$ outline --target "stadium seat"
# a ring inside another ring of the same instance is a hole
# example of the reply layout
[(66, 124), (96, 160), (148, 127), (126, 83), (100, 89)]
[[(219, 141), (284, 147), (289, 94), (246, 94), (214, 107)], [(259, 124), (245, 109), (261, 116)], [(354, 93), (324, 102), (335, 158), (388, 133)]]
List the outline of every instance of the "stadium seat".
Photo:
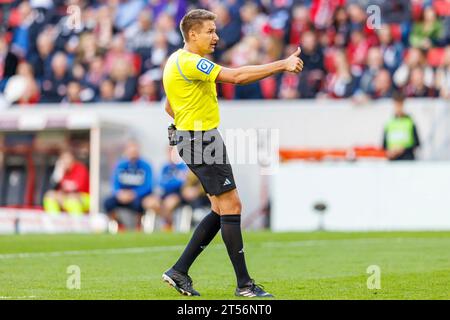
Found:
[(438, 16), (450, 16), (450, 6), (446, 0), (436, 0), (434, 1), (433, 2), (433, 6)]
[(438, 67), (443, 64), (444, 60), (444, 58), (445, 48), (432, 48), (428, 51), (427, 58), (427, 63), (433, 67)]

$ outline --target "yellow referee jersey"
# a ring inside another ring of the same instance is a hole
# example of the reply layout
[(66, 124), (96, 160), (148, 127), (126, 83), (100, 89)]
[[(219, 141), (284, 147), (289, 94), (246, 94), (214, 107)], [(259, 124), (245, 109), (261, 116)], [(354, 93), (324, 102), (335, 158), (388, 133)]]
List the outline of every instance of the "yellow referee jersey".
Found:
[(165, 66), (163, 76), (163, 82), (164, 88), (175, 117), (174, 121), (178, 130), (209, 130), (218, 127), (220, 119), (216, 87), (215, 81), (222, 67), (214, 63), (207, 59), (183, 49), (179, 49), (170, 56)]

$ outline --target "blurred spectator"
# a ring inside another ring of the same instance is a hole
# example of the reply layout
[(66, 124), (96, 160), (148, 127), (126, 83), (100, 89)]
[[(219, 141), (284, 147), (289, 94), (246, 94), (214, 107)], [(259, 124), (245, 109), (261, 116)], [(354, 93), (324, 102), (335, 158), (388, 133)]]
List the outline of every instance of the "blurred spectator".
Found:
[(175, 24), (178, 25), (181, 21), (182, 17), (186, 14), (188, 5), (186, 0), (151, 0), (149, 6), (151, 7), (153, 14), (156, 18), (162, 13), (164, 12), (175, 18)]
[(95, 101), (96, 89), (95, 87), (91, 86), (87, 79), (86, 71), (82, 64), (78, 63), (75, 63), (72, 68), (72, 73), (71, 77), (73, 82), (78, 82), (79, 86), (79, 92), (78, 99), (75, 99), (75, 101), (79, 100), (80, 103), (92, 102)]
[(286, 40), (288, 35), (289, 30), (289, 26), (291, 14), (292, 0), (282, 0), (280, 1), (270, 1), (267, 6), (268, 18), (269, 20), (267, 29), (268, 33), (280, 39)]
[(181, 193), (182, 201), (188, 205), (193, 209), (201, 208), (206, 206), (210, 206), (210, 202), (199, 180), (192, 171), (189, 170), (187, 174), (186, 180), (181, 189)]
[(353, 72), (357, 72), (360, 75), (362, 72), (364, 64), (367, 60), (367, 56), (370, 45), (364, 34), (361, 30), (353, 30), (350, 35), (350, 41), (347, 47), (347, 58)]
[[(378, 79), (385, 79), (385, 75), (379, 77), (381, 71), (386, 71), (383, 68), (383, 57), (381, 49), (378, 47), (373, 47), (369, 49), (367, 59), (367, 64), (366, 68), (363, 72), (361, 78), (359, 82), (359, 86), (354, 96), (355, 101), (360, 102), (366, 102), (370, 98), (374, 98), (379, 95), (376, 92), (376, 83), (375, 79), (378, 77)], [(388, 73), (389, 82), (386, 84), (391, 85), (390, 74)], [(384, 88), (379, 87), (378, 90), (385, 91)], [(379, 81), (378, 80), (378, 85), (384, 86)], [(381, 95), (384, 96), (385, 92)]]
[(126, 60), (117, 59), (117, 63), (113, 65), (111, 73), (111, 78), (115, 83), (114, 92), (114, 96), (115, 100), (120, 101), (132, 101), (137, 86), (136, 79), (132, 74), (132, 66), (128, 65)]
[(342, 51), (336, 51), (334, 58), (335, 63), (336, 71), (327, 75), (325, 88), (328, 96), (334, 98), (347, 98), (352, 96), (357, 87), (357, 80), (355, 76), (351, 73), (351, 69), (347, 61), (345, 53)]
[(371, 95), (370, 96), (371, 99), (388, 98), (392, 97), (393, 93), (393, 87), (391, 77), (389, 71), (385, 69), (382, 69), (376, 76), (374, 80), (374, 89)]
[(152, 77), (148, 74), (144, 74), (139, 78), (138, 83), (138, 94), (134, 97), (133, 101), (138, 102), (150, 102), (159, 101), (161, 97), (160, 98), (158, 87), (159, 87), (159, 83), (158, 83), (152, 79)]
[(164, 230), (171, 230), (173, 222), (173, 212), (181, 203), (182, 199), (181, 194), (181, 189), (186, 179), (188, 168), (184, 162), (179, 157), (175, 148), (169, 147), (167, 150), (167, 154), (168, 158), (167, 162), (163, 164), (160, 174), (159, 181), (159, 187), (161, 191), (160, 202), (159, 207), (155, 207), (155, 199), (152, 195), (143, 199), (143, 208), (150, 210), (155, 210), (155, 212), (165, 219), (165, 223)]
[(38, 102), (40, 98), (40, 93), (38, 84), (35, 79), (32, 66), (26, 62), (21, 62), (18, 67), (17, 71), (17, 75), (23, 76), (26, 81), (26, 88), (23, 94), (18, 101), (19, 104), (34, 104)]
[(413, 68), (419, 67), (424, 70), (424, 84), (428, 87), (432, 87), (434, 82), (434, 72), (432, 68), (427, 65), (425, 56), (421, 50), (416, 48), (409, 49), (404, 62), (395, 72), (393, 76), (393, 81), (397, 87), (402, 87), (406, 85), (410, 77), (410, 74)]
[(446, 47), (445, 52), (444, 58), (442, 66), (439, 67), (437, 71), (436, 78), (436, 87), (439, 91), (440, 97), (444, 98), (445, 99), (450, 99), (450, 45)]
[(450, 45), (450, 0), (434, 0), (433, 3), (435, 9), (437, 14), (443, 21), (443, 40), (445, 44)]
[[(121, 34), (117, 34), (113, 39), (111, 45), (111, 49), (106, 53), (104, 67), (106, 73), (111, 73), (114, 67), (123, 64), (125, 64), (130, 67), (134, 67), (134, 57), (133, 53), (127, 50), (124, 36)], [(134, 69), (129, 71), (134, 73)]]
[(86, 76), (86, 83), (95, 90), (98, 91), (101, 83), (104, 79), (106, 76), (106, 74), (103, 67), (104, 62), (101, 56), (96, 56), (90, 61)]
[(68, 84), (67, 89), (67, 93), (66, 95), (61, 102), (63, 104), (82, 104), (81, 93), (82, 88), (80, 82), (76, 81), (70, 81)]
[(363, 36), (371, 47), (371, 45), (376, 45), (378, 40), (374, 28), (367, 23), (367, 16), (366, 12), (360, 4), (354, 3), (350, 3), (347, 7), (347, 11), (349, 15), (350, 25), (350, 32), (357, 30), (363, 32)]
[[(145, 69), (150, 70), (162, 70), (166, 59), (169, 55), (170, 50), (169, 45), (165, 36), (162, 32), (156, 32), (154, 39), (154, 43), (150, 52), (151, 58), (146, 61)], [(162, 72), (157, 72), (159, 75), (159, 79), (162, 79)]]
[(71, 77), (73, 81), (77, 81), (81, 83), (84, 83), (85, 81), (86, 72), (84, 68), (80, 63), (77, 62), (73, 64), (71, 72)]
[(182, 37), (177, 25), (174, 20), (172, 15), (168, 14), (170, 13), (162, 12), (156, 19), (155, 27), (155, 31), (162, 33), (167, 41), (170, 48), (170, 52), (172, 52), (179, 48), (182, 44)]
[(0, 33), (7, 29), (8, 27), (8, 23), (10, 19), (11, 10), (13, 6), (14, 0), (3, 0), (1, 1), (0, 2), (0, 13), (1, 11), (0, 20)]
[[(282, 58), (283, 52), (283, 41), (274, 35), (270, 35), (263, 38), (261, 42), (262, 46), (260, 49), (259, 55), (260, 63), (269, 63), (275, 60)], [(264, 99), (276, 99), (277, 97), (278, 85), (277, 81), (280, 77), (280, 75), (264, 78), (263, 80), (259, 81), (260, 90)], [(288, 56), (297, 49), (296, 45), (294, 49), (287, 45), (286, 50)]]
[(330, 28), (333, 39), (332, 43), (336, 46), (340, 48), (344, 48), (348, 44), (350, 37), (350, 30), (351, 30), (348, 13), (344, 7), (338, 7), (335, 12), (333, 18), (333, 23)]
[(289, 44), (294, 45), (299, 45), (301, 41), (302, 34), (313, 29), (313, 26), (310, 20), (309, 12), (308, 8), (304, 6), (298, 5), (293, 8), (292, 15), (292, 20), (290, 29), (289, 40)]
[(426, 85), (425, 82), (425, 74), (424, 70), (420, 67), (414, 67), (411, 71), (409, 80), (403, 90), (406, 97), (435, 97), (435, 92), (434, 88)]
[(383, 24), (379, 30), (377, 30), (380, 43), (380, 47), (382, 51), (384, 64), (385, 66), (390, 72), (392, 75), (400, 65), (403, 59), (403, 53), (404, 49), (402, 43), (394, 40), (392, 36), (391, 30), (389, 25)]
[(2, 91), (6, 83), (7, 79), (15, 74), (16, 70), (19, 60), (17, 56), (9, 50), (8, 44), (5, 37), (0, 33), (0, 91)]
[[(230, 50), (230, 54), (229, 57), (231, 66), (236, 67), (253, 64), (259, 63), (261, 42), (256, 36), (248, 36), (240, 42)], [(234, 98), (237, 99), (261, 99), (263, 98), (261, 89), (259, 81), (245, 85), (236, 86), (234, 87), (235, 91)]]
[(150, 164), (140, 156), (139, 146), (136, 141), (128, 141), (125, 147), (124, 153), (124, 157), (120, 159), (113, 172), (112, 177), (112, 195), (104, 201), (104, 205), (106, 212), (112, 220), (119, 222), (117, 213), (114, 211), (120, 207), (128, 208), (136, 214), (136, 220), (139, 224), (141, 216), (144, 212), (142, 205), (142, 200), (148, 196), (153, 197), (153, 177), (152, 168)]
[(133, 23), (133, 21), (136, 21), (138, 14), (144, 9), (145, 5), (145, 0), (122, 0), (117, 2), (118, 4), (116, 8), (116, 12), (114, 24), (118, 29), (122, 30), (124, 29)]
[(374, 91), (374, 80), (376, 76), (383, 68), (383, 56), (380, 47), (373, 47), (369, 49), (367, 59), (367, 66), (363, 73), (361, 77), (360, 82), (359, 88), (365, 93), (371, 95)]
[(29, 29), (32, 24), (36, 18), (36, 12), (34, 12), (31, 6), (28, 1), (23, 1), (18, 5), (19, 25), (15, 28), (11, 46), (15, 53), (19, 56), (23, 58), (27, 55), (30, 45), (30, 38)]
[(84, 67), (88, 67), (92, 61), (102, 53), (102, 50), (98, 47), (94, 33), (90, 32), (84, 32), (80, 37), (77, 55), (76, 58), (77, 62), (81, 63)]
[(219, 37), (219, 40), (216, 46), (216, 48), (213, 54), (216, 59), (222, 55), (224, 51), (230, 48), (237, 43), (241, 38), (241, 23), (240, 16), (233, 16), (228, 7), (223, 3), (218, 2), (212, 9), (214, 13), (216, 13), (217, 17), (216, 21), (217, 33)]
[(389, 160), (415, 160), (415, 149), (420, 146), (419, 138), (415, 123), (411, 117), (404, 112), (404, 96), (399, 92), (395, 92), (393, 96), (395, 112), (394, 116), (387, 124), (384, 130), (383, 143), (383, 148), (386, 152), (387, 156)]
[(42, 96), (41, 100), (42, 102), (55, 103), (61, 102), (61, 101), (67, 92), (67, 85), (71, 79), (69, 69), (68, 62), (66, 54), (62, 52), (57, 52), (53, 57), (51, 63), (51, 72), (50, 72), (44, 76), (41, 87)]
[(144, 10), (139, 14), (137, 22), (133, 24), (125, 30), (124, 35), (127, 43), (127, 47), (134, 52), (138, 54), (141, 58), (143, 68), (147, 69), (151, 67), (151, 61), (148, 60), (152, 57), (152, 49), (155, 39), (155, 33), (152, 27), (152, 14), (150, 10)]
[(97, 43), (100, 49), (104, 50), (108, 48), (112, 42), (113, 34), (116, 30), (114, 27), (113, 16), (114, 18), (114, 6), (102, 5), (97, 9), (96, 14), (96, 18), (94, 30), (94, 33), (96, 37)]
[(319, 45), (315, 34), (311, 31), (308, 31), (302, 34), (301, 47), (302, 51), (301, 52), (300, 57), (304, 62), (305, 66), (303, 70), (299, 75), (299, 85), (298, 89), (300, 98), (314, 98), (321, 88), (325, 78), (324, 57), (322, 49)]
[[(380, 6), (381, 10), (381, 16), (384, 23), (390, 23), (388, 24), (397, 23), (408, 22), (411, 18), (411, 0), (395, 0), (383, 1), (377, 0), (375, 4)], [(372, 5), (375, 1), (370, 1)]]
[(53, 55), (54, 47), (54, 38), (51, 29), (47, 29), (40, 33), (37, 39), (37, 52), (30, 56), (29, 60), (34, 69), (36, 78), (39, 80), (43, 79), (46, 73), (49, 73), (51, 69), (51, 63)]
[(423, 49), (427, 50), (433, 46), (441, 43), (443, 35), (443, 26), (441, 21), (437, 17), (433, 7), (426, 7), (423, 12), (423, 19), (419, 22), (415, 22), (412, 29), (409, 40), (412, 47)]
[(89, 174), (88, 169), (85, 164), (77, 160), (72, 152), (66, 150), (62, 152), (57, 161), (51, 179), (52, 188), (44, 196), (43, 204), (45, 212), (52, 214), (59, 214), (62, 210), (72, 215), (81, 215), (89, 211)]
[(330, 26), (333, 20), (332, 20), (335, 10), (339, 7), (345, 5), (345, 0), (312, 0), (311, 11), (311, 18), (316, 28), (320, 29), (324, 29)]
[(247, 1), (239, 10), (240, 16), (242, 23), (241, 34), (242, 32), (242, 37), (249, 36), (259, 36), (264, 32), (264, 28), (267, 24), (268, 20), (266, 15), (261, 12), (259, 7), (257, 3), (251, 1)]
[(114, 92), (115, 86), (114, 82), (109, 78), (107, 78), (101, 82), (99, 90), (100, 90), (99, 96), (98, 99), (99, 102), (114, 102), (116, 101)]

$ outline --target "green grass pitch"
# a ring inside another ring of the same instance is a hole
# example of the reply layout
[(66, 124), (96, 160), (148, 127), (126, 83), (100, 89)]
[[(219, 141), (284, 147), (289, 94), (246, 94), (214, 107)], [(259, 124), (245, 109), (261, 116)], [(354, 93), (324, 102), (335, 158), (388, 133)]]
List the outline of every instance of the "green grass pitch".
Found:
[[(189, 239), (190, 234), (173, 234), (157, 233), (149, 235), (140, 233), (124, 233), (116, 235), (22, 235), (0, 236), (0, 299), (206, 299), (234, 299), (235, 280), (233, 270), (220, 236), (216, 236), (214, 241), (196, 261), (190, 271), (195, 287), (203, 296), (197, 298), (188, 298), (180, 295), (161, 280), (161, 274), (174, 263)], [(301, 299), (450, 299), (450, 232), (390, 232), (344, 233), (322, 232), (298, 233), (245, 232), (244, 236), (246, 257), (250, 274), (278, 299), (296, 300)], [(368, 289), (367, 282), (371, 275), (366, 271), (371, 264), (380, 267), (380, 289)], [(67, 272), (70, 265), (78, 266), (80, 270), (80, 289), (67, 289), (67, 281), (71, 274)]]

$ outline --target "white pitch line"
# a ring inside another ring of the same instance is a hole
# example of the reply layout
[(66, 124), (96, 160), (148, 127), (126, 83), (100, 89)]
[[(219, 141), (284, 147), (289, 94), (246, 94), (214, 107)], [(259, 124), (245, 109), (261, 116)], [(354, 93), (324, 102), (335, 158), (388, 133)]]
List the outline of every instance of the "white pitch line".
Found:
[(79, 250), (65, 251), (47, 252), (25, 253), (3, 254), (0, 255), (0, 259), (16, 259), (29, 258), (52, 257), (68, 256), (87, 255), (93, 255), (100, 254), (98, 255), (109, 254), (133, 254), (151, 252), (158, 252), (170, 250), (179, 250), (184, 249), (184, 246), (156, 246), (154, 247), (134, 247), (130, 248), (108, 249)]
[[(0, 254), (0, 260), (13, 259), (36, 258), (58, 257), (63, 256), (97, 255), (112, 254), (133, 254), (153, 252), (174, 251), (183, 250), (186, 246), (177, 245), (173, 246), (166, 246), (144, 247), (119, 248), (117, 249), (104, 249), (82, 250), (61, 251), (51, 252), (40, 252), (22, 253)], [(285, 242), (268, 242), (260, 243), (264, 247), (279, 247), (292, 245), (295, 246), (319, 244), (315, 241), (306, 241), (302, 242)], [(209, 249), (214, 249), (223, 248), (224, 244), (216, 244), (208, 246)]]
[(3, 299), (33, 299), (38, 297), (36, 296), (21, 296), (17, 297), (5, 296), (0, 296), (0, 300)]
[[(0, 254), (0, 259), (12, 259), (35, 258), (57, 257), (64, 256), (94, 255), (113, 254), (133, 254), (153, 252), (172, 251), (183, 250), (186, 246), (177, 245), (172, 246), (165, 246), (143, 247), (120, 248), (112, 249), (103, 249), (81, 250), (62, 251), (46, 252), (17, 253), (7, 254)], [(292, 245), (295, 246), (305, 246), (319, 244), (316, 240), (308, 240), (310, 241), (282, 242), (262, 242), (260, 246), (267, 247), (280, 247)], [(224, 244), (216, 244), (208, 246), (209, 249), (223, 248)], [(326, 240), (318, 240), (321, 241), (328, 241)]]
[[(125, 248), (103, 249), (81, 250), (42, 252), (22, 253), (0, 254), (0, 260), (13, 259), (36, 258), (58, 257), (65, 256), (97, 255), (126, 254), (135, 254), (152, 252), (175, 251), (180, 251), (184, 249), (186, 245), (174, 245), (172, 246), (137, 247)], [(345, 242), (352, 243), (358, 242), (367, 243), (374, 243), (385, 240), (390, 240), (400, 242), (407, 240), (416, 240), (420, 239), (431, 240), (444, 240), (441, 238), (361, 238), (353, 239), (324, 239), (314, 240), (292, 241), (286, 242), (280, 241), (258, 242), (249, 242), (247, 246), (259, 246), (267, 248), (294, 247), (308, 246), (327, 245)], [(214, 244), (207, 247), (210, 249), (216, 249), (223, 248), (224, 244)]]

